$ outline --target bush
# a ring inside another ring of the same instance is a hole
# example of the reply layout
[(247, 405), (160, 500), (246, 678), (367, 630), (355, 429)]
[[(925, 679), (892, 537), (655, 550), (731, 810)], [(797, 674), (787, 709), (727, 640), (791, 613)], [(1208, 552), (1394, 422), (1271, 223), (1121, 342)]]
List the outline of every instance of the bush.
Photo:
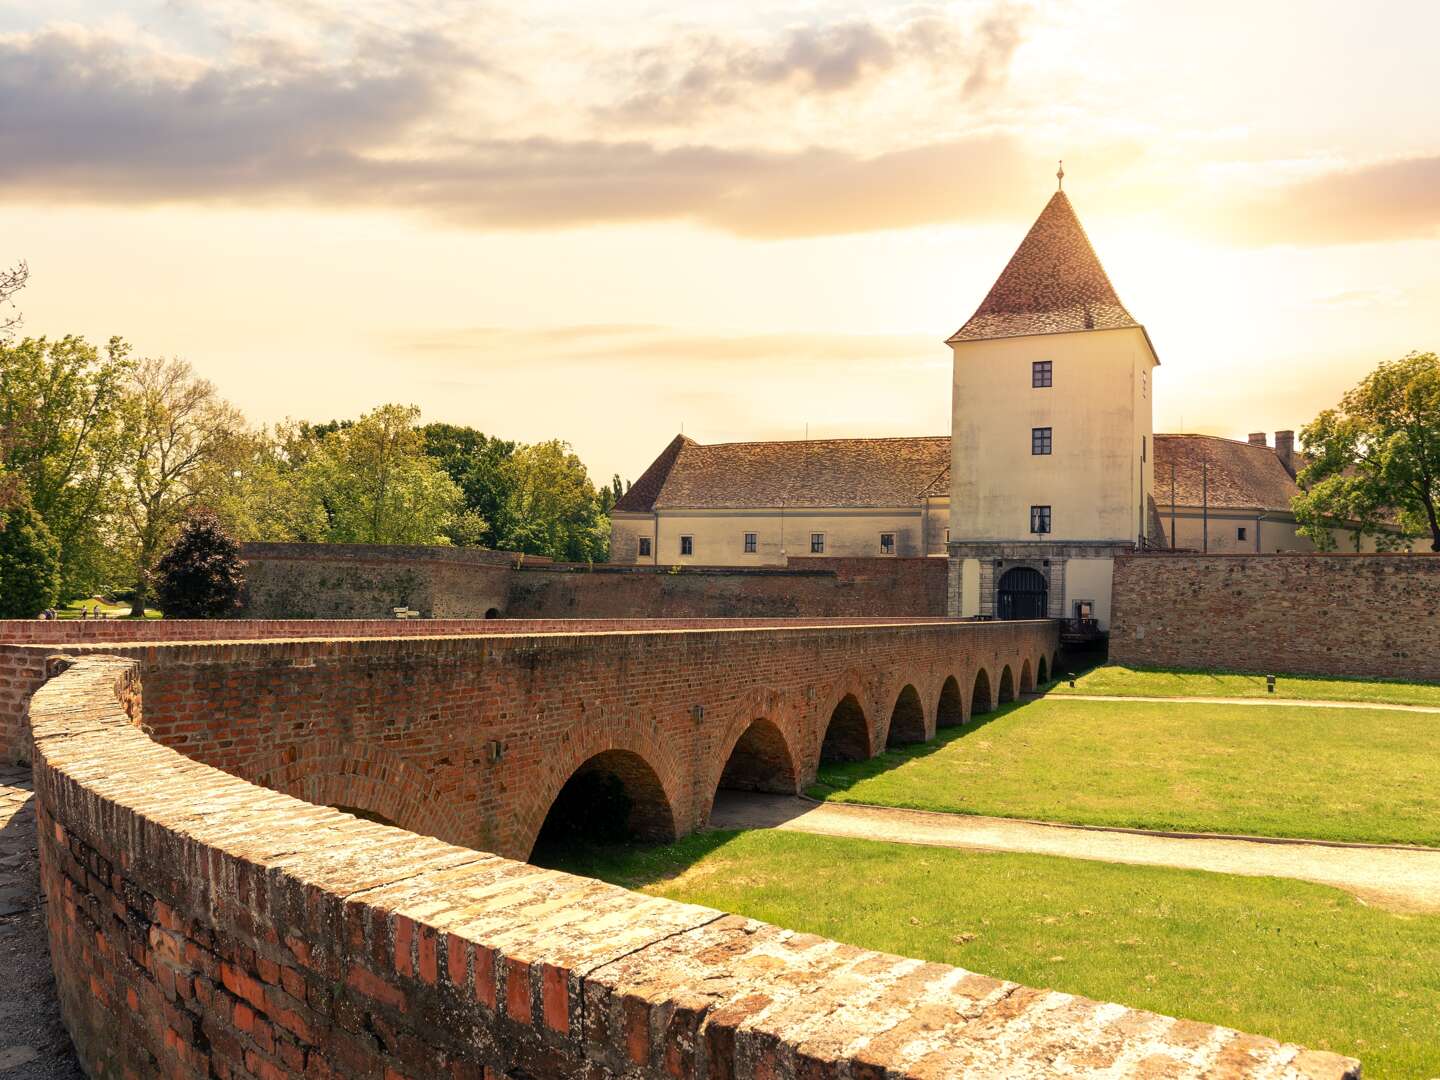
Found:
[(2, 515), (0, 522), (0, 618), (33, 618), (57, 603), (61, 580), (60, 545), (24, 496)]
[(209, 511), (194, 511), (186, 519), (176, 540), (158, 561), (152, 574), (157, 602), (166, 616), (180, 618), (214, 618), (232, 615), (240, 609), (245, 581), (239, 545), (227, 532), (217, 516)]

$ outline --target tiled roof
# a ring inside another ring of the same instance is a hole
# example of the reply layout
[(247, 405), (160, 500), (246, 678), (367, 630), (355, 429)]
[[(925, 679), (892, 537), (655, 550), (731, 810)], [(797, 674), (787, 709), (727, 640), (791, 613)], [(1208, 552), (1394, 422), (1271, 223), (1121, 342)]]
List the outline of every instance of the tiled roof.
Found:
[[(950, 438), (925, 437), (756, 442), (703, 445), (678, 435), (615, 506), (622, 511), (686, 508), (733, 509), (772, 507), (902, 507), (916, 504), (921, 498), (949, 496)], [(1210, 507), (1288, 511), (1297, 487), (1272, 448), (1208, 435), (1156, 434), (1153, 440), (1155, 463), (1155, 500), (1163, 510), (1171, 503), (1171, 463), (1175, 466), (1176, 504), (1199, 507), (1202, 500), (1202, 471), (1208, 474), (1208, 499)]]
[(652, 509), (679, 455), (684, 448), (699, 445), (682, 434), (675, 437), (640, 477), (615, 504), (614, 509), (619, 511), (646, 512)]
[(1174, 466), (1175, 503), (1181, 506), (1200, 506), (1208, 487), (1208, 505), (1214, 508), (1252, 508), (1289, 512), (1292, 497), (1300, 493), (1297, 485), (1281, 463), (1274, 449), (1266, 446), (1205, 435), (1156, 434), (1154, 438), (1154, 470), (1155, 498), (1163, 509), (1171, 503), (1171, 467)]
[(620, 510), (643, 511), (674, 508), (831, 507), (900, 507), (917, 505), (922, 493), (948, 465), (951, 439), (944, 437), (829, 439), (703, 445), (677, 437), (616, 506)]
[(1035, 222), (979, 308), (949, 342), (1139, 326), (1119, 300), (1065, 193), (1057, 191)]

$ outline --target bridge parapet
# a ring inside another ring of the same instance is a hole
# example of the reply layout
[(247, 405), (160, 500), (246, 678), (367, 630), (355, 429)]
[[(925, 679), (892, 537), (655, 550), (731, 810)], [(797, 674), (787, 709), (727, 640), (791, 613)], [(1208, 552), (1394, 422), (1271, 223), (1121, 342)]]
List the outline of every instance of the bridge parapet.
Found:
[(42, 873), (49, 898), (49, 934), (65, 1020), (91, 1075), (533, 1078), (798, 1078), (1131, 1075), (1333, 1078), (1359, 1076), (1355, 1061), (1229, 1031), (860, 949), (534, 867), (355, 817), (261, 788), (162, 746), (142, 730), (174, 684), (155, 692), (148, 676), (168, 669), (141, 660), (96, 656), (77, 660), (38, 691), (31, 702)]

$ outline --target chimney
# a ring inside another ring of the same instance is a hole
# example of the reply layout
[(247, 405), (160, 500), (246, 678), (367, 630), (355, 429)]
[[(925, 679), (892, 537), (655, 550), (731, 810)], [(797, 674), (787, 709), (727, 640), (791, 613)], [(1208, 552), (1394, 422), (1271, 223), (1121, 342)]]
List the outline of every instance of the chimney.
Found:
[(1282, 465), (1293, 478), (1297, 472), (1294, 459), (1294, 430), (1285, 430), (1275, 432), (1275, 451)]
[(1250, 445), (1261, 446), (1267, 446), (1267, 438), (1266, 433), (1262, 432), (1248, 434), (1248, 440)]

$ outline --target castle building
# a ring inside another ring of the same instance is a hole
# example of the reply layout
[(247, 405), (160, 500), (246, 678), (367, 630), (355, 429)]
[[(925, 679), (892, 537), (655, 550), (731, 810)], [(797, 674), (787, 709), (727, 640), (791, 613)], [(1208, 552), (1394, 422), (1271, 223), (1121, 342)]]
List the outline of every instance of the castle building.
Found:
[[(784, 566), (812, 558), (949, 558), (947, 612), (964, 617), (1087, 619), (1108, 628), (1113, 559), (1126, 551), (1172, 547), (1226, 553), (1314, 550), (1290, 511), (1301, 461), (1291, 431), (1277, 432), (1273, 448), (1260, 433), (1243, 442), (1204, 435), (1156, 435), (1152, 425), (1153, 378), (1159, 361), (1146, 329), (1122, 305), (1064, 191), (1057, 189), (972, 317), (946, 341), (953, 353), (951, 436), (747, 442), (703, 445), (680, 434), (666, 448), (612, 510), (612, 562), (666, 566)], [(1353, 531), (1340, 526), (1332, 532), (1337, 550), (1357, 550)]]
[(1121, 304), (1063, 189), (1056, 191), (973, 316), (948, 340), (953, 358), (949, 613), (964, 616), (1091, 618), (1108, 624), (1111, 569), (1116, 554), (1159, 541), (1153, 505), (1152, 375), (1159, 361), (1146, 331)]

